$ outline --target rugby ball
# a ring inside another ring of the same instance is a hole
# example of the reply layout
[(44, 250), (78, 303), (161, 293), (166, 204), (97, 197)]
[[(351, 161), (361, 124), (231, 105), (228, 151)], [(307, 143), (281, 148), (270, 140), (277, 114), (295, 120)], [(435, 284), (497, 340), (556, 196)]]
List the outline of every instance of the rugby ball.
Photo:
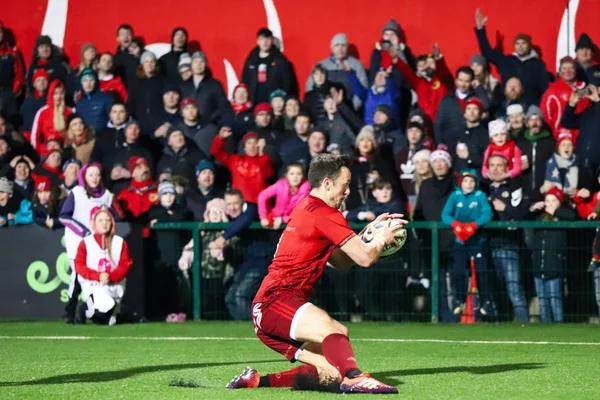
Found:
[[(395, 253), (402, 248), (406, 241), (407, 237), (407, 230), (404, 228), (400, 228), (401, 224), (400, 219), (392, 219), (390, 223), (390, 229), (395, 230), (401, 229), (399, 231), (402, 235), (397, 238), (397, 246), (391, 245), (386, 245), (382, 252), (381, 257), (386, 257), (391, 255)], [(381, 221), (376, 223), (371, 227), (370, 227), (363, 233), (362, 240), (367, 243), (371, 242), (373, 239), (373, 234), (372, 229), (378, 229), (388, 223), (388, 221)]]

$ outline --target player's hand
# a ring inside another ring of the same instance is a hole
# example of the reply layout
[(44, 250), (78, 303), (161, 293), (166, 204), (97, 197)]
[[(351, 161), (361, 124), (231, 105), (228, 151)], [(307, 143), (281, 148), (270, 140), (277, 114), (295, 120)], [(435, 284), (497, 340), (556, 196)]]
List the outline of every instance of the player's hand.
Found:
[(282, 217), (274, 217), (273, 220), (273, 229), (275, 230), (279, 230), (281, 226), (283, 221), (282, 222)]
[(391, 219), (388, 219), (386, 223), (381, 226), (376, 228), (374, 226), (372, 229), (373, 237), (386, 245), (391, 245), (398, 246), (397, 238), (401, 238), (404, 237), (404, 232), (396, 226), (393, 230), (390, 225), (391, 223)]
[(398, 219), (400, 220), (400, 224), (397, 228), (396, 226), (395, 229), (400, 229), (404, 227), (404, 225), (408, 224), (410, 222), (404, 219), (403, 220), (404, 214), (395, 213), (393, 214), (387, 213), (383, 213), (378, 216), (373, 223), (374, 223), (385, 220), (394, 219)]
[(109, 282), (109, 274), (105, 272), (101, 272), (99, 276), (99, 282), (103, 284), (108, 284)]

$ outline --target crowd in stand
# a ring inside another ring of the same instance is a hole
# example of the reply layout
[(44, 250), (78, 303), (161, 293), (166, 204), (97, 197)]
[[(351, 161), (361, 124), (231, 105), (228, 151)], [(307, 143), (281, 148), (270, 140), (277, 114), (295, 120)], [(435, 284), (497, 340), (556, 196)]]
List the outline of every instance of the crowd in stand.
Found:
[[(596, 220), (600, 214), (600, 66), (594, 61), (596, 46), (585, 32), (577, 39), (575, 58), (562, 57), (557, 75), (550, 74), (525, 32), (514, 37), (514, 52), (505, 55), (489, 46), (484, 16), (477, 10), (474, 31), (481, 51), (455, 71), (448, 70), (442, 50), (434, 43), (430, 53), (414, 56), (395, 19), (385, 25), (367, 67), (348, 53), (349, 39), (341, 32), (331, 39), (331, 53), (314, 65), (301, 98), (293, 65), (278, 48), (270, 29), (261, 29), (243, 67), (242, 79), (229, 100), (221, 83), (211, 75), (210, 54), (188, 51), (188, 34), (184, 27), (172, 30), (172, 49), (160, 58), (146, 49), (129, 25), (118, 26), (116, 52), (99, 54), (93, 43), (83, 44), (77, 65), (68, 65), (48, 35), (36, 38), (31, 62), (25, 64), (0, 23), (0, 227), (35, 223), (46, 229), (66, 229), (67, 251), (75, 272), (68, 312), (69, 320), (85, 321), (85, 315), (114, 323), (115, 309), (107, 306), (106, 294), (118, 303), (123, 294), (117, 290), (131, 264), (126, 246), (109, 234), (111, 218), (97, 217), (99, 207), (117, 220), (132, 221), (151, 228), (156, 222), (183, 221), (232, 222), (224, 232), (204, 231), (202, 265), (203, 309), (228, 311), (234, 319), (250, 318), (250, 303), (275, 250), (271, 239), (247, 231), (253, 220), (274, 231), (287, 222), (292, 208), (310, 192), (306, 178), (311, 159), (322, 153), (347, 154), (353, 157), (351, 189), (342, 211), (352, 222), (370, 222), (381, 212), (401, 212), (415, 221), (442, 221), (453, 228), (441, 234), (442, 270), (451, 276), (452, 315), (464, 312), (469, 260), (474, 259), (480, 287), (483, 314), (493, 314), (495, 306), (490, 286), (492, 265), (505, 282), (516, 320), (530, 320), (522, 280), (522, 268), (532, 267), (542, 322), (563, 322), (561, 282), (566, 270), (565, 230), (541, 229), (529, 234), (516, 231), (498, 237), (484, 234), (480, 227), (490, 221), (545, 221)], [(600, 307), (600, 240), (595, 241), (590, 269), (595, 281), (596, 299)], [(180, 269), (187, 272), (193, 260), (193, 243), (178, 248)], [(90, 279), (111, 290), (90, 295)], [(103, 258), (86, 256), (86, 247), (109, 254)], [(534, 260), (524, 260), (518, 249), (529, 246)], [(83, 286), (87, 304), (77, 304), (78, 287)], [(490, 64), (497, 68), (499, 79), (490, 73)], [(185, 318), (174, 312), (169, 320)], [(427, 240), (415, 236), (413, 242)]]

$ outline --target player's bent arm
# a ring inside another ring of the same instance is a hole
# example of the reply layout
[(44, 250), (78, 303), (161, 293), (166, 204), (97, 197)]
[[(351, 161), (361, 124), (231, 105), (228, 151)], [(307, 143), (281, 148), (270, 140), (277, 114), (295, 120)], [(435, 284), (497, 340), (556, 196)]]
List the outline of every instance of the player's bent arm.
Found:
[(383, 241), (373, 240), (368, 243), (363, 242), (360, 236), (356, 235), (343, 244), (340, 248), (353, 262), (362, 267), (370, 267), (379, 259), (384, 247)]
[(339, 248), (335, 248), (327, 263), (332, 267), (341, 272), (346, 272), (351, 269), (352, 266), (356, 264), (346, 253)]

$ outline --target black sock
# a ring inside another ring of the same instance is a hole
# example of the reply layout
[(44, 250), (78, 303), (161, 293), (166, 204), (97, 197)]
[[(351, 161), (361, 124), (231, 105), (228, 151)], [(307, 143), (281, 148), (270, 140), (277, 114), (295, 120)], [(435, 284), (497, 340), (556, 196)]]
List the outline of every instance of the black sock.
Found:
[(354, 369), (349, 371), (345, 374), (345, 378), (346, 377), (351, 379), (354, 378), (362, 373), (361, 371), (357, 369)]
[(268, 375), (264, 375), (266, 376), (262, 376), (259, 378), (259, 382), (258, 387), (270, 387), (270, 379)]

